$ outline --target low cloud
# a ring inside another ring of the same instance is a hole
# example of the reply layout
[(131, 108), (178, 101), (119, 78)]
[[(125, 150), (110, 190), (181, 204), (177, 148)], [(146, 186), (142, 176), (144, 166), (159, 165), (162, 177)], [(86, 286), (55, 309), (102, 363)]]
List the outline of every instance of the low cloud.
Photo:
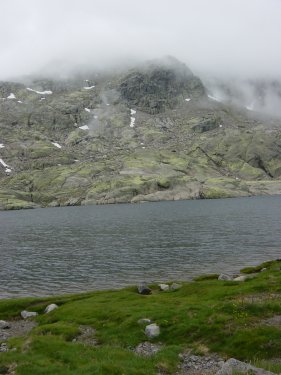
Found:
[(65, 75), (78, 66), (90, 68), (107, 67), (168, 55), (172, 55), (183, 61), (197, 74), (231, 77), (239, 76), (243, 78), (253, 77), (276, 78), (280, 79), (281, 52), (280, 48), (281, 22), (281, 2), (277, 0), (173, 0), (145, 0), (134, 2), (127, 0), (13, 0), (1, 3), (1, 22), (0, 26), (1, 42), (0, 79), (47, 71)]

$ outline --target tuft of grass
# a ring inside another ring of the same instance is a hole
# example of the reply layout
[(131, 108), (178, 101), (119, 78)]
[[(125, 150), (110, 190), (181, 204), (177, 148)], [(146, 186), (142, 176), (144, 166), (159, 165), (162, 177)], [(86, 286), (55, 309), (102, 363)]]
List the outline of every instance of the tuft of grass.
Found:
[(219, 274), (207, 274), (205, 275), (201, 275), (197, 277), (194, 278), (194, 281), (204, 281), (217, 280), (219, 276)]
[(254, 273), (260, 272), (261, 270), (265, 268), (268, 269), (272, 269), (276, 267), (281, 267), (281, 259), (277, 259), (277, 260), (268, 261), (261, 264), (257, 266), (251, 267), (246, 267), (240, 270), (241, 273), (249, 274)]

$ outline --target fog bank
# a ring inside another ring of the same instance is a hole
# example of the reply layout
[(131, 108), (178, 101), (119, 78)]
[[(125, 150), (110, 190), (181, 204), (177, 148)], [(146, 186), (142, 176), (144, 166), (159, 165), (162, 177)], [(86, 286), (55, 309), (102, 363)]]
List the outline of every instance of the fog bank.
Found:
[(47, 0), (14, 0), (1, 3), (0, 79), (41, 72), (49, 72), (63, 76), (69, 74), (74, 67), (97, 68), (115, 66), (168, 55), (172, 55), (186, 63), (197, 74), (207, 74), (225, 77), (247, 77), (280, 78), (281, 52), (280, 48), (281, 24), (281, 2), (277, 0), (211, 0), (159, 0), (134, 2), (127, 0)]

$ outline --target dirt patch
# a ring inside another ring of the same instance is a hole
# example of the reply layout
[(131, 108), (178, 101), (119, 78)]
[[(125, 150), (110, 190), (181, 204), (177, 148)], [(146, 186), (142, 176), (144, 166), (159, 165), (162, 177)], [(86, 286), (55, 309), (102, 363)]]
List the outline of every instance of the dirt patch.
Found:
[(259, 293), (259, 294), (240, 296), (235, 300), (241, 303), (255, 304), (269, 302), (275, 301), (281, 299), (281, 293)]
[(279, 327), (281, 328), (281, 315), (276, 315), (272, 317), (261, 321), (261, 325), (262, 324), (270, 326), (274, 326)]

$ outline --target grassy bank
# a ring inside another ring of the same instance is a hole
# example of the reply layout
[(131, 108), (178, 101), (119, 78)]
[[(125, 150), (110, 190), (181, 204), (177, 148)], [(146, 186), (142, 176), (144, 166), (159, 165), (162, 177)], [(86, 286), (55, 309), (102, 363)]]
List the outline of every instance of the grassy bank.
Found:
[[(15, 349), (5, 353), (0, 353), (0, 373), (7, 373), (9, 366), (16, 366), (16, 374), (24, 375), (117, 374), (174, 374), (179, 363), (178, 354), (190, 349), (196, 354), (218, 353), (223, 358), (234, 357), (238, 359), (250, 361), (273, 371), (281, 372), (281, 365), (271, 359), (281, 358), (281, 326), (273, 318), (281, 315), (281, 261), (266, 263), (266, 269), (262, 273), (263, 266), (245, 270), (248, 274), (255, 270), (255, 275), (242, 282), (234, 281), (220, 281), (210, 275), (182, 285), (180, 290), (161, 292), (157, 285), (152, 286), (152, 295), (139, 295), (135, 287), (114, 291), (106, 291), (67, 296), (38, 299), (17, 299), (0, 301), (0, 319), (9, 320), (18, 319), (22, 310), (36, 311), (40, 314), (35, 319), (39, 325), (24, 337), (11, 338), (8, 342), (9, 347)], [(160, 325), (160, 336), (149, 341), (161, 344), (161, 351), (149, 358), (135, 354), (134, 349), (138, 344), (149, 340), (144, 333), (145, 326), (138, 323), (141, 318), (147, 318)], [(81, 325), (94, 328), (92, 345), (74, 339), (79, 335)], [(43, 314), (45, 307), (50, 303), (55, 303), (60, 307), (48, 314)]]

